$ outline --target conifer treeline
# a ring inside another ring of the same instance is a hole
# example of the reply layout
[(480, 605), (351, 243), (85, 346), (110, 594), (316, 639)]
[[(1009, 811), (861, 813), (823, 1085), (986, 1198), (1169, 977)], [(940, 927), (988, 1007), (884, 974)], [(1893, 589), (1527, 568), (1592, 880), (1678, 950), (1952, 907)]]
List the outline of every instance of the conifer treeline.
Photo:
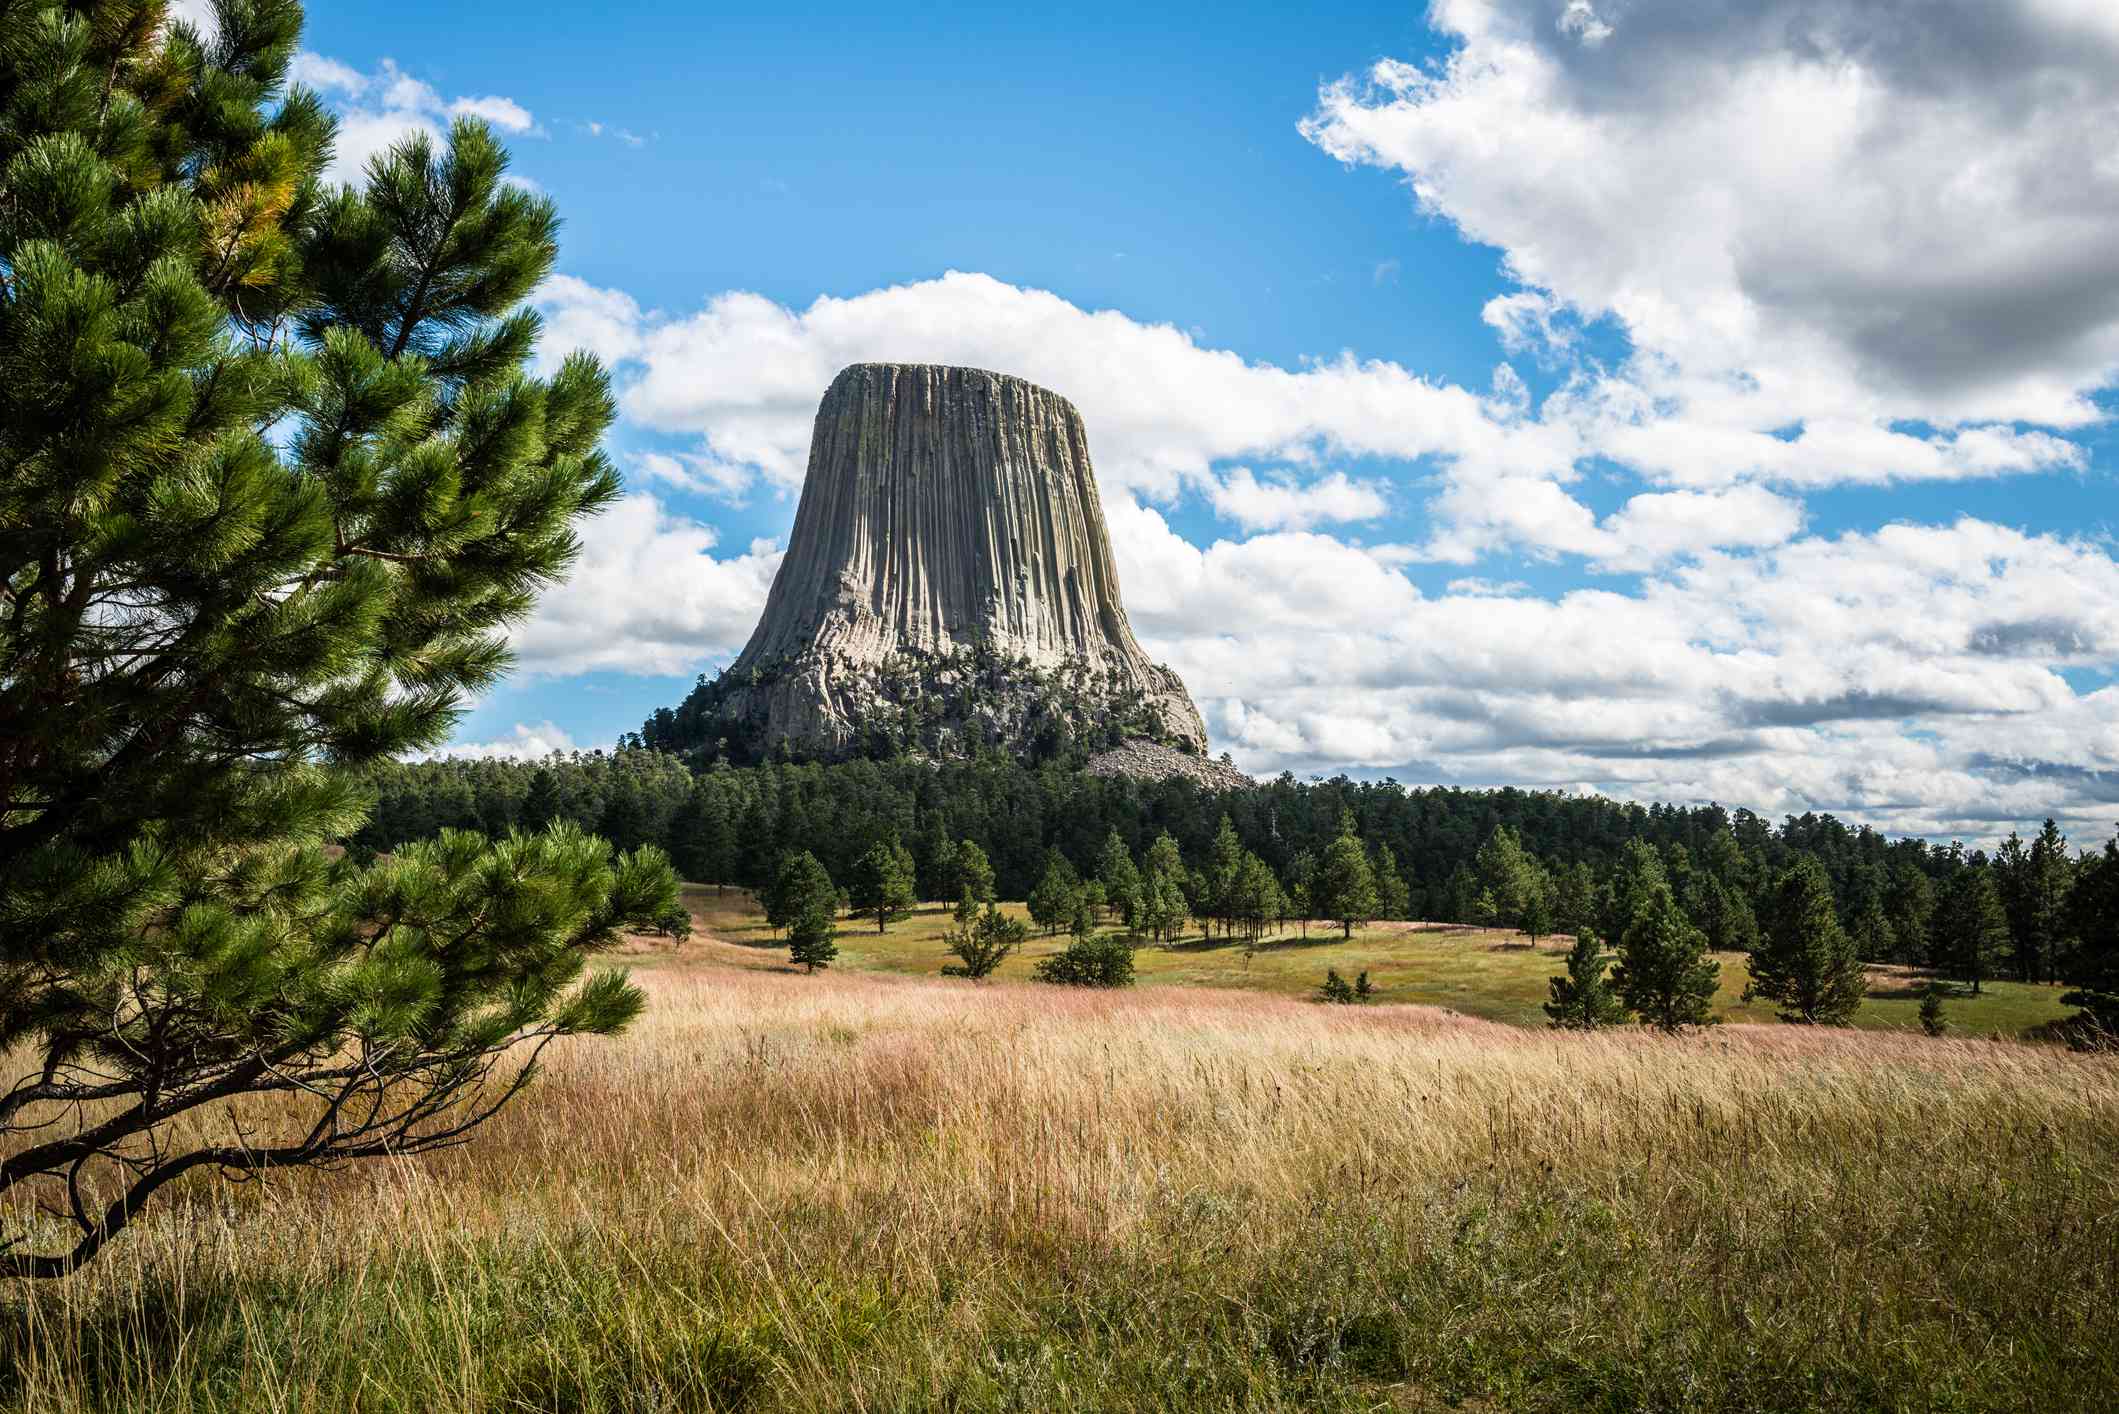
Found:
[(387, 765), (374, 773), (379, 805), (355, 845), (380, 851), (453, 825), (497, 833), (569, 818), (627, 848), (660, 843), (689, 880), (763, 887), (786, 852), (806, 848), (840, 881), (879, 840), (898, 839), (911, 851), (921, 898), (943, 898), (955, 843), (974, 840), (993, 864), (999, 897), (1028, 898), (1057, 851), (1090, 876), (1112, 831), (1138, 856), (1166, 830), (1194, 870), (1209, 867), (1221, 819), (1285, 883), (1302, 858), (1325, 860), (1347, 814), (1390, 884), (1378, 915), (1532, 927), (1541, 932), (1603, 926), (1601, 900), (1629, 842), (1653, 848), (1680, 908), (1716, 949), (1753, 951), (1770, 919), (1776, 882), (1793, 862), (1813, 860), (1829, 887), (1835, 912), (1865, 960), (1941, 965), (1966, 979), (2080, 980), (2079, 951), (2115, 927), (2109, 900), (2119, 900), (2119, 852), (2080, 852), (2053, 826), (1989, 852), (1885, 836), (1826, 815), (1789, 816), (1775, 826), (1748, 809), (1638, 804), (1556, 792), (1403, 787), (1394, 782), (1272, 780), (1245, 791), (1210, 793), (1183, 779), (1154, 782), (1092, 776), (1062, 763), (867, 761), (690, 769), (677, 757), (647, 749), (557, 755), (539, 763), (469, 760)]

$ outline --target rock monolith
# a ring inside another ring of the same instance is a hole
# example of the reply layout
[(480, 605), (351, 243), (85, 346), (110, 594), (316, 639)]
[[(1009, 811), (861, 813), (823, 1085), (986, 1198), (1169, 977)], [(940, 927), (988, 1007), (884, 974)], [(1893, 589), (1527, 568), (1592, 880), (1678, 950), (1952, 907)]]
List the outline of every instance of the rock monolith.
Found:
[(1144, 655), (1127, 620), (1080, 415), (1066, 398), (1017, 377), (964, 367), (870, 363), (849, 366), (833, 380), (817, 412), (807, 472), (788, 548), (758, 627), (734, 665), (677, 709), (647, 724), (651, 744), (722, 747), (737, 760), (784, 752), (827, 758), (910, 750), (949, 757), (984, 746), (1033, 751), (1073, 742), (1091, 748), (1144, 737), (1195, 755), (1206, 750), (1205, 726), (1179, 678)]

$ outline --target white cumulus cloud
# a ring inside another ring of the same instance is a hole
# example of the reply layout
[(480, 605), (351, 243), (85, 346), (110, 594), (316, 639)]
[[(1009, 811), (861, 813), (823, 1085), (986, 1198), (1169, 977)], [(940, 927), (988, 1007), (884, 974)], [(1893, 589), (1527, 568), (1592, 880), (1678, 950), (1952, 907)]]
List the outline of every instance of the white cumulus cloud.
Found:
[(403, 71), (393, 59), (384, 58), (375, 72), (365, 72), (329, 56), (301, 50), (290, 65), (289, 81), (309, 87), (324, 96), (339, 120), (338, 138), (325, 178), (338, 182), (358, 182), (371, 159), (407, 137), (422, 134), (440, 144), (448, 120), (461, 116), (480, 118), (502, 133), (539, 138), (547, 135), (529, 110), (513, 99), (497, 95), (446, 98), (429, 84)]

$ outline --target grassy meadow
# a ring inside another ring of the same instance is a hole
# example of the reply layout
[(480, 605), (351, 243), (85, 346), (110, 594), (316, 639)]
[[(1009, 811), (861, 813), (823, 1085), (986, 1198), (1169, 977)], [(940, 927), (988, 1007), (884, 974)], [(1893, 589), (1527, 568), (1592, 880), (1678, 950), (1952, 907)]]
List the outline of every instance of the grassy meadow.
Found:
[[(1491, 977), (1486, 1009), (1520, 1008), (1535, 959), (1472, 940), (1365, 934), (1346, 945), (1254, 957), (1248, 987), (1147, 985), (1122, 994), (895, 976), (915, 961), (911, 922), (880, 942), (848, 937), (847, 966), (804, 977), (745, 937), (636, 948), (651, 1010), (629, 1035), (561, 1050), (535, 1089), (459, 1151), (330, 1173), (188, 1187), (76, 1279), (0, 1292), (0, 1406), (26, 1410), (742, 1410), (2087, 1409), (2108, 1407), (2119, 1360), (2119, 1067), (2045, 1045), (1738, 1024), (1671, 1041), (1631, 1031), (1582, 1037), (1480, 1020), (1471, 1005), (1326, 1008), (1294, 998), (1330, 958), (1401, 967), (1389, 998)], [(1148, 981), (1227, 981), (1242, 959), (1185, 949), (1141, 954)], [(1447, 983), (1436, 960), (1450, 947), (1473, 959)], [(705, 922), (730, 905), (696, 895)]]
[[(1570, 938), (1544, 937), (1536, 948), (1520, 933), (1449, 925), (1382, 923), (1357, 928), (1348, 940), (1335, 925), (1314, 923), (1269, 937), (1248, 955), (1240, 940), (1189, 933), (1168, 946), (1144, 946), (1135, 954), (1139, 983), (1243, 988), (1282, 996), (1309, 997), (1331, 967), (1349, 979), (1365, 969), (1380, 992), (1378, 1002), (1443, 1007), (1477, 1018), (1542, 1027), (1550, 977), (1562, 971)], [(685, 897), (702, 941), (680, 949), (646, 948), (630, 962), (654, 967), (704, 957), (754, 967), (784, 967), (786, 949), (748, 893), (688, 885)], [(879, 935), (872, 920), (842, 919), (838, 967), (937, 977), (947, 957), (942, 935), (954, 925), (950, 908), (928, 904)], [(2058, 986), (1989, 981), (1978, 996), (1956, 987), (1946, 1003), (1950, 1025), (1968, 1035), (2018, 1037), (2067, 1015)], [(1919, 999), (1930, 975), (1914, 968), (1871, 967), (1868, 995), (1855, 1023), (1862, 1028), (1918, 1030)], [(1742, 1001), (1747, 975), (1744, 954), (1718, 954), (1723, 974), (1717, 1008), (1730, 1021), (1776, 1022), (1774, 1003)], [(1033, 934), (1030, 947), (1004, 964), (1000, 977), (1029, 980), (1038, 958), (1063, 949), (1067, 937)], [(1004, 909), (1027, 919), (1020, 903)]]

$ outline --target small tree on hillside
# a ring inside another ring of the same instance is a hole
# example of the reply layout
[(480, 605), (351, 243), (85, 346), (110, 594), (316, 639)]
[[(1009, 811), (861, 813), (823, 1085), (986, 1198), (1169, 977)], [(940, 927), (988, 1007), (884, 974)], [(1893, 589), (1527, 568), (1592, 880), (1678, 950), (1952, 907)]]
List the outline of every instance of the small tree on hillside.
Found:
[(959, 927), (945, 934), (944, 939), (948, 951), (958, 962), (943, 966), (943, 975), (979, 980), (990, 975), (1027, 940), (1027, 929), (1021, 921), (1005, 915), (990, 904), (968, 924), (960, 920)]
[(1774, 885), (1767, 925), (1760, 947), (1749, 956), (1749, 983), (1744, 998), (1763, 996), (1783, 1003), (1783, 1022), (1847, 1025), (1864, 998), (1864, 973), (1856, 947), (1837, 921), (1830, 880), (1815, 858), (1803, 857), (1784, 871)]
[(792, 962), (811, 974), (830, 965), (837, 957), (835, 915), (832, 909), (819, 903), (804, 909), (789, 925), (790, 954)]
[(1325, 1003), (1346, 1005), (1366, 1003), (1374, 996), (1374, 990), (1367, 971), (1362, 971), (1355, 982), (1349, 983), (1334, 969), (1328, 968), (1326, 978), (1318, 989), (1317, 1000)]
[(1135, 980), (1133, 950), (1120, 938), (1107, 936), (1100, 938), (1075, 939), (1062, 953), (1044, 958), (1037, 964), (1036, 975), (1039, 981), (1067, 985), (1106, 988), (1130, 986)]
[(956, 879), (959, 891), (968, 888), (979, 903), (993, 903), (996, 893), (996, 881), (994, 869), (982, 848), (974, 841), (967, 838), (958, 845), (955, 862)]
[(1530, 945), (1535, 951), (1541, 938), (1554, 930), (1553, 912), (1547, 889), (1540, 888), (1533, 891), (1526, 900), (1519, 915), (1518, 926), (1530, 939)]
[(963, 889), (954, 912), (954, 920), (959, 928), (969, 927), (979, 916), (980, 906), (970, 886), (966, 885)]
[(1658, 877), (1641, 900), (1618, 948), (1619, 960), (1612, 979), (1621, 1000), (1647, 1025), (1673, 1033), (1689, 1025), (1708, 1025), (1714, 1020), (1711, 1008), (1719, 983), (1719, 964), (1706, 952), (1704, 936), (1686, 919), (1667, 886)]
[(777, 931), (788, 929), (805, 914), (821, 910), (828, 915), (837, 909), (839, 891), (820, 862), (807, 849), (784, 854), (772, 884), (762, 897), (767, 923)]
[(1032, 891), (1028, 900), (1028, 910), (1033, 921), (1048, 934), (1071, 924), (1079, 903), (1079, 892), (1071, 873), (1056, 860), (1048, 864), (1046, 871)]
[(1318, 871), (1317, 905), (1323, 915), (1341, 923), (1344, 937), (1350, 938), (1352, 927), (1374, 917), (1377, 903), (1374, 877), (1367, 854), (1354, 831), (1349, 815), (1342, 824), (1342, 832), (1327, 849)]
[(1591, 1030), (1621, 1024), (1628, 1018), (1628, 1010), (1605, 973), (1612, 960), (1595, 934), (1585, 930), (1577, 935), (1566, 960), (1567, 974), (1549, 978), (1550, 999), (1544, 1008), (1552, 1027), (1560, 1029)]
[(854, 912), (859, 916), (872, 916), (877, 920), (879, 933), (885, 932), (889, 923), (903, 917), (912, 910), (916, 902), (915, 861), (899, 841), (894, 839), (878, 840), (856, 863), (849, 892)]

